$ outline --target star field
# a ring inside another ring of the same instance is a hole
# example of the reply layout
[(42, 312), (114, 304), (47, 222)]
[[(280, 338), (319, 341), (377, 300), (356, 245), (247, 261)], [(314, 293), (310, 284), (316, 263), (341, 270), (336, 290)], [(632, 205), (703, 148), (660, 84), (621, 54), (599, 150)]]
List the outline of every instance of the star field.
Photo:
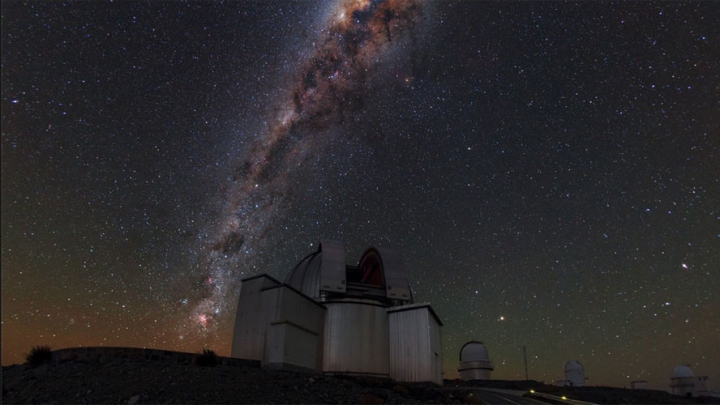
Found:
[(629, 386), (629, 381), (643, 379), (654, 389), (666, 389), (673, 366), (687, 363), (717, 391), (720, 367), (720, 158), (720, 2), (424, 2), (391, 0), (354, 12), (360, 2), (2, 2), (2, 364), (20, 363), (32, 345), (148, 347), (197, 352), (206, 347), (228, 356), (241, 278), (265, 272), (281, 280), (323, 237), (343, 241), (351, 262), (369, 245), (392, 246), (402, 253), (416, 301), (431, 303), (443, 321), (444, 378), (455, 378), (459, 350), (467, 340), (483, 340), (495, 364), (494, 379), (524, 379), (522, 345), (527, 348), (530, 379), (550, 382), (563, 378), (562, 367), (570, 359), (584, 364), (589, 385)]

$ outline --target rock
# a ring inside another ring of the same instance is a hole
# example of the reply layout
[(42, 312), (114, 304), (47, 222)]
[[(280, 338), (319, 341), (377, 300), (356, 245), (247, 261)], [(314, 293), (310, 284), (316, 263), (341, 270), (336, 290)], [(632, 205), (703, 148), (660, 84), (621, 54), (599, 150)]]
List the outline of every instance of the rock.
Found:
[(384, 403), (383, 399), (368, 393), (363, 393), (360, 397), (359, 403), (362, 405), (379, 405)]
[(36, 378), (41, 378), (45, 377), (48, 373), (48, 365), (46, 364), (42, 364), (44, 365), (39, 366), (34, 369), (33, 370), (33, 376)]
[(128, 400), (127, 405), (134, 405), (139, 401), (140, 397), (139, 395), (134, 395)]

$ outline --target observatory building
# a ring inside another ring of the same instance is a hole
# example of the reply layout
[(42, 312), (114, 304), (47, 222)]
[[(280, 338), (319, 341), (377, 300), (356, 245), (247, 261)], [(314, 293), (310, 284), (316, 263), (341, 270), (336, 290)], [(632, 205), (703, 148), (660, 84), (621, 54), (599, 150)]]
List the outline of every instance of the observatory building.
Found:
[(634, 380), (636, 381), (631, 381), (630, 384), (631, 389), (648, 389), (648, 384), (647, 380)]
[(557, 386), (562, 386), (583, 387), (585, 384), (585, 375), (584, 368), (581, 363), (575, 360), (566, 363), (564, 368), (565, 376), (564, 380), (555, 381)]
[(349, 374), (390, 378), (397, 381), (427, 381), (442, 385), (441, 321), (429, 304), (415, 304), (400, 254), (390, 249), (369, 247), (356, 265), (346, 265), (343, 243), (330, 240), (321, 240), (317, 251), (303, 258), (282, 282), (264, 274), (244, 279), (241, 288), (234, 330), (231, 357), (258, 360), (264, 369), (298, 370), (332, 374)]
[(686, 365), (678, 365), (673, 370), (670, 376), (670, 388), (673, 395), (689, 396), (702, 395), (708, 391), (707, 384), (708, 376), (703, 376), (695, 377), (691, 368)]
[(482, 342), (474, 341), (470, 341), (461, 348), (460, 355), (460, 362), (458, 368), (460, 379), (465, 380), (487, 380), (491, 379), (491, 373), (494, 369), (493, 364), (490, 359), (488, 350)]

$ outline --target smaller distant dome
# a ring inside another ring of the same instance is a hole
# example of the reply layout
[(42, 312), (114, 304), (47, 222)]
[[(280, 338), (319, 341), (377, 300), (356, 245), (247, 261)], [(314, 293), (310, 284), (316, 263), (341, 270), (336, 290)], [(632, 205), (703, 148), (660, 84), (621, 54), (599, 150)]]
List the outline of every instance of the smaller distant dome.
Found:
[(690, 367), (685, 365), (679, 365), (674, 368), (670, 377), (671, 379), (682, 378), (689, 378), (694, 377), (694, 374)]
[(460, 352), (460, 362), (489, 362), (490, 360), (489, 354), (488, 350), (482, 342), (472, 341), (465, 344), (462, 348)]
[(584, 366), (583, 368), (582, 364), (577, 361), (573, 360), (566, 363), (565, 368), (564, 367), (565, 372), (580, 371), (584, 371)]

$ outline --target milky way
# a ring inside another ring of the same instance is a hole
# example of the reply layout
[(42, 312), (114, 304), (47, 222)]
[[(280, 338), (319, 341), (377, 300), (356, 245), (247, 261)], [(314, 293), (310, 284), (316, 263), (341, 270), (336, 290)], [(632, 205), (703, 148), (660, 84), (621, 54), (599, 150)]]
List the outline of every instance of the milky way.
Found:
[(289, 171), (306, 159), (309, 151), (318, 150), (329, 140), (324, 130), (332, 126), (341, 124), (362, 107), (367, 97), (367, 78), (379, 60), (392, 50), (414, 40), (414, 32), (423, 12), (420, 4), (413, 0), (390, 0), (384, 1), (348, 0), (337, 4), (309, 55), (298, 67), (294, 75), (292, 90), (276, 105), (277, 114), (237, 166), (230, 180), (226, 211), (211, 242), (207, 246), (204, 276), (204, 297), (195, 307), (190, 318), (205, 332), (213, 329), (213, 319), (234, 306), (227, 300), (242, 277), (240, 273), (260, 246), (272, 220), (285, 208), (284, 200), (292, 191), (292, 186), (288, 180)]
[(358, 259), (367, 245), (394, 247), (402, 256), (416, 299), (431, 303), (443, 323), (443, 369), (446, 378), (457, 378), (458, 352), (469, 339), (485, 341), (495, 365), (493, 379), (525, 379), (524, 346), (530, 378), (550, 382), (561, 378), (568, 359), (583, 363), (591, 385), (629, 386), (632, 380), (648, 380), (650, 388), (666, 390), (673, 367), (687, 363), (718, 391), (720, 318), (720, 188), (718, 108), (720, 19), (717, 2), (514, 2), (510, 1), (364, 2), (322, 1), (136, 2), (2, 1), (2, 283), (2, 365), (21, 363), (30, 347), (123, 346), (198, 352), (203, 346), (229, 356), (235, 310), (242, 279), (264, 272), (280, 280), (323, 236), (343, 241), (349, 262)]

